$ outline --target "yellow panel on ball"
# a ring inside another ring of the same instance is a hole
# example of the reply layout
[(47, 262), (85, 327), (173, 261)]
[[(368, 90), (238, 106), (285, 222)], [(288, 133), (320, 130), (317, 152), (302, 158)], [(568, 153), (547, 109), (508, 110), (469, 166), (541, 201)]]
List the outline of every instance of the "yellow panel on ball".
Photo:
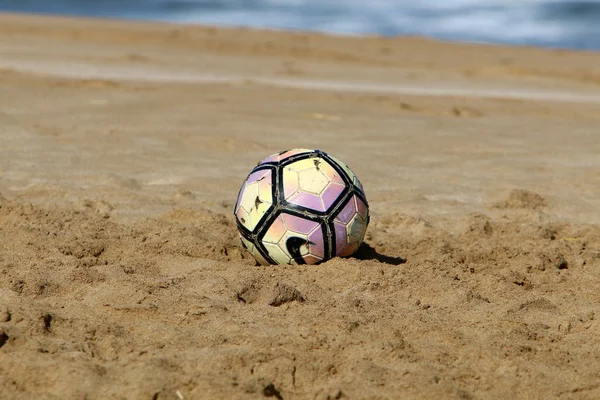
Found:
[(304, 170), (298, 173), (300, 190), (318, 195), (321, 194), (330, 182), (323, 174), (322, 172), (317, 170), (316, 168)]
[(265, 249), (267, 250), (268, 254), (276, 263), (281, 264), (289, 264), (292, 260), (285, 250), (282, 249), (279, 245), (270, 243), (264, 243)]
[(299, 160), (287, 165), (285, 168), (288, 169), (288, 168), (298, 172), (310, 169), (315, 169), (315, 158), (308, 158), (300, 160)]
[(260, 170), (250, 174), (239, 195), (236, 210), (236, 215), (243, 226), (250, 231), (254, 230), (264, 217), (273, 203), (271, 170)]

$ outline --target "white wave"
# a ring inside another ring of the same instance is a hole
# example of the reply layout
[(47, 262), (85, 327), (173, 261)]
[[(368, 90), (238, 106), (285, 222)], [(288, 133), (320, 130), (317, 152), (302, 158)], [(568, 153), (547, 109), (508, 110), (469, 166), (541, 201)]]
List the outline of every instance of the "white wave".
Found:
[(499, 42), (556, 42), (566, 39), (571, 32), (575, 32), (577, 28), (558, 21), (540, 20), (536, 14), (534, 5), (549, 4), (549, 0), (449, 0), (442, 2), (427, 1), (417, 2), (410, 0), (371, 0), (368, 4), (363, 1), (353, 0), (264, 0), (252, 9), (235, 9), (212, 11), (202, 10), (197, 12), (172, 14), (168, 17), (172, 21), (186, 23), (197, 23), (282, 29), (304, 29), (346, 34), (414, 34), (461, 40)]
[[(537, 44), (568, 46), (583, 46), (600, 49), (600, 26), (593, 15), (580, 11), (564, 10), (576, 0), (369, 0), (132, 0), (116, 2), (112, 0), (85, 1), (59, 0), (48, 2), (44, 0), (30, 0), (26, 2), (17, 2), (13, 0), (0, 0), (0, 9), (49, 12), (55, 10), (83, 15), (97, 15), (229, 26), (243, 26), (278, 29), (313, 30), (344, 34), (421, 35), (457, 40), (500, 43)], [(600, 4), (600, 0), (579, 0), (576, 4), (583, 5)]]

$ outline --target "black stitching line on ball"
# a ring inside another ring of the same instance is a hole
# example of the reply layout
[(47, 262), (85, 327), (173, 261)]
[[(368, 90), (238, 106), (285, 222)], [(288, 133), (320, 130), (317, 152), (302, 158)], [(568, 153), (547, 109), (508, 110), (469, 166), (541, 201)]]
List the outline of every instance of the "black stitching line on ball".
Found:
[(258, 250), (261, 255), (271, 264), (277, 264), (271, 257), (268, 251), (262, 242), (263, 237), (265, 236), (268, 230), (278, 216), (280, 212), (275, 208), (268, 213), (270, 214), (266, 214), (266, 218), (260, 229), (258, 231), (254, 236), (253, 242), (255, 246)]
[[(330, 156), (325, 153), (324, 154), (323, 158), (327, 160), (329, 164), (331, 164), (333, 168), (337, 171), (345, 182), (350, 186), (351, 186), (355, 193), (365, 204), (368, 208), (368, 202), (365, 195), (364, 191), (360, 187), (355, 185), (353, 179), (351, 179), (349, 175), (340, 167), (338, 163), (333, 160)], [(357, 176), (355, 175), (356, 179), (359, 180)]]
[(350, 177), (337, 162), (336, 162), (327, 154), (323, 152), (320, 152), (320, 156), (330, 164), (334, 169), (342, 178), (342, 179), (346, 184), (351, 186), (354, 187), (354, 183), (352, 179)]
[(331, 214), (331, 218), (328, 222), (329, 228), (331, 230), (333, 238), (331, 242), (332, 242), (332, 246), (331, 259), (335, 256), (337, 251), (336, 244), (337, 239), (335, 229), (335, 219), (353, 198), (353, 194), (351, 191), (348, 196), (344, 200), (340, 202), (336, 210)]
[(300, 160), (314, 158), (318, 151), (314, 151), (302, 153), (295, 155), (289, 157), (279, 162), (279, 166), (280, 168), (292, 163)]
[(325, 257), (323, 261), (329, 260), (334, 257), (335, 251), (335, 234), (333, 228), (333, 221), (323, 221), (321, 225), (323, 231), (323, 235), (325, 248)]

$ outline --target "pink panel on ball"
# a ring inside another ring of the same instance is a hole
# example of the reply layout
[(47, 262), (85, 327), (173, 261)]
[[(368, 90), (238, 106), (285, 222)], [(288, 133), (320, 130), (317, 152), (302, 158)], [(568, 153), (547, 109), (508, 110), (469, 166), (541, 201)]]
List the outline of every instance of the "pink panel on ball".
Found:
[(345, 225), (349, 223), (352, 219), (356, 213), (356, 208), (354, 198), (352, 198), (344, 207), (335, 219), (335, 221), (341, 222)]
[(317, 222), (311, 221), (307, 219), (302, 218), (287, 214), (281, 214), (281, 217), (284, 221), (287, 228), (292, 231), (303, 234), (307, 234), (313, 231), (320, 224)]
[(311, 193), (303, 192), (299, 192), (292, 196), (288, 201), (291, 203), (308, 208), (313, 210), (320, 211), (326, 211), (320, 196)]
[(331, 182), (334, 183), (342, 185), (346, 185), (340, 175), (337, 172), (331, 176), (328, 176)]
[(322, 259), (325, 255), (325, 246), (321, 227), (317, 227), (308, 237), (309, 243), (309, 253)]
[(261, 164), (271, 162), (275, 162), (279, 161), (278, 158), (278, 154), (273, 154), (262, 160), (259, 164)]
[(348, 246), (347, 233), (346, 226), (336, 222), (334, 224), (335, 242), (336, 256), (345, 256), (346, 250)]
[(258, 181), (265, 180), (270, 184), (271, 182), (271, 170), (269, 169), (264, 169), (266, 170), (261, 170), (251, 173), (248, 177), (246, 181), (248, 183), (250, 183)]
[(324, 204), (326, 210), (330, 208), (334, 203), (339, 196), (341, 194), (345, 187), (342, 183), (342, 185), (332, 183), (331, 182), (321, 195), (321, 198)]

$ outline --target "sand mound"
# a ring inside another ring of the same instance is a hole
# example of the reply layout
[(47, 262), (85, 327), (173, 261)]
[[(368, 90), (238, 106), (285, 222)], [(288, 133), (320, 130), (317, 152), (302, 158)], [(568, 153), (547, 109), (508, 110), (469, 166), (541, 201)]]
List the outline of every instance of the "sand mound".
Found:
[(516, 189), (511, 191), (505, 200), (496, 204), (496, 207), (503, 209), (525, 209), (538, 210), (547, 206), (546, 199), (537, 193), (521, 189)]
[[(369, 241), (355, 258), (334, 260), (319, 266), (258, 267), (241, 249), (230, 216), (208, 211), (178, 209), (130, 226), (120, 225), (88, 205), (49, 209), (2, 200), (0, 207), (0, 241), (11, 244), (0, 251), (0, 320), (1, 384), (7, 396), (77, 393), (92, 398), (107, 398), (122, 392), (133, 398), (173, 398), (178, 390), (191, 398), (214, 395), (220, 397), (342, 398), (346, 392), (361, 398), (399, 391), (435, 396), (452, 393), (463, 398), (475, 397), (483, 384), (500, 397), (508, 384), (526, 396), (551, 395), (586, 388), (599, 366), (595, 364), (596, 340), (589, 335), (596, 311), (593, 307), (600, 263), (600, 229), (559, 224), (537, 224), (516, 220), (496, 220), (477, 214), (462, 220), (463, 232), (451, 235), (418, 218), (397, 214), (375, 218)], [(534, 379), (553, 374), (555, 385), (545, 390), (514, 380), (509, 372), (513, 367)], [(36, 385), (24, 385), (23, 376), (36, 380)]]

